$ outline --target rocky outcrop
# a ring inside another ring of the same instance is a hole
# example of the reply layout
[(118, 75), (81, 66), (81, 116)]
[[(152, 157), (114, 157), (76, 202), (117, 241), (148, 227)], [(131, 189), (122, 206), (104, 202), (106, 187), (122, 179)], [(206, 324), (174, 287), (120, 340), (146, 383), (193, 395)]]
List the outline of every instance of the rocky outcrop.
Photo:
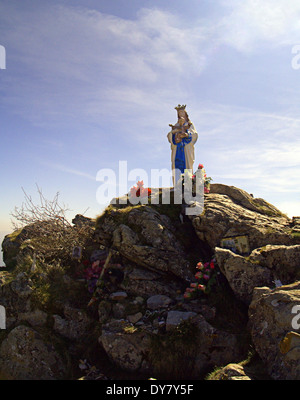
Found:
[(210, 194), (216, 193), (222, 195), (228, 196), (235, 203), (240, 205), (245, 208), (259, 213), (265, 215), (273, 216), (278, 217), (286, 217), (281, 211), (263, 199), (259, 198), (254, 198), (252, 194), (249, 194), (245, 191), (239, 188), (233, 186), (229, 186), (222, 184), (210, 184)]
[(23, 325), (19, 325), (10, 331), (8, 335), (2, 342), (0, 348), (0, 373), (1, 379), (11, 380), (54, 380), (66, 378), (67, 370), (66, 362), (61, 356), (55, 347), (51, 340), (43, 338), (37, 331), (32, 328)]
[(17, 264), (18, 260), (17, 258), (20, 252), (22, 242), (27, 239), (27, 233), (26, 229), (20, 229), (10, 234), (5, 236), (5, 237), (2, 243), (3, 256), (3, 260), (8, 270), (9, 269), (13, 269)]
[[(108, 213), (104, 214), (101, 223), (98, 220), (98, 225), (95, 236), (100, 243), (106, 246), (112, 247), (119, 251), (122, 256), (131, 261), (154, 272), (158, 272), (162, 274), (170, 273), (182, 279), (189, 280), (193, 277), (189, 270), (189, 263), (184, 252), (182, 244), (177, 239), (174, 233), (174, 229), (169, 218), (165, 215), (162, 215), (151, 207), (146, 206), (142, 206), (137, 208), (129, 208), (129, 210), (115, 209)], [(127, 223), (117, 223), (120, 219)]]
[[(255, 349), (272, 379), (299, 379), (299, 331), (291, 326), (291, 308), (299, 303), (300, 259), (300, 244), (297, 233), (299, 222), (295, 217), (292, 221), (263, 199), (258, 199), (238, 188), (212, 183), (210, 193), (205, 195), (204, 210), (200, 215), (184, 215), (185, 206), (170, 204), (112, 204), (95, 220), (77, 215), (72, 222), (76, 228), (87, 228), (91, 236), (82, 249), (82, 259), (68, 258), (68, 263), (55, 259), (42, 263), (24, 242), (29, 243), (26, 229), (7, 236), (2, 244), (9, 269), (0, 272), (0, 304), (6, 308), (6, 332), (0, 336), (0, 377), (13, 379), (106, 379), (105, 363), (109, 363), (108, 372), (114, 371), (116, 379), (126, 373), (129, 377), (185, 379), (202, 379), (217, 367), (222, 368), (214, 378), (236, 380), (262, 379), (263, 374), (256, 375), (243, 361), (250, 347)], [(250, 248), (249, 254), (238, 254), (221, 246), (223, 238), (247, 234)], [(214, 278), (210, 292), (199, 288), (199, 279), (211, 279), (205, 273), (204, 263), (209, 265), (214, 257), (212, 268)], [(185, 296), (187, 288), (193, 296)]]
[(150, 372), (150, 367), (147, 361), (147, 353), (149, 352), (150, 342), (150, 337), (142, 330), (137, 330), (132, 324), (127, 321), (122, 319), (123, 320), (112, 320), (103, 326), (102, 333), (99, 339), (99, 341), (114, 364), (125, 370), (130, 371)]
[[(27, 317), (32, 317), (32, 311), (30, 302), (30, 298), (33, 290), (32, 288), (33, 284), (32, 280), (28, 276), (28, 275), (22, 272), (16, 275), (13, 280), (10, 273), (6, 271), (2, 271), (0, 274), (0, 304), (5, 307), (6, 311), (6, 325), (7, 329), (13, 326), (19, 321), (23, 321)], [(43, 319), (37, 319), (39, 322)]]
[[(119, 367), (128, 371), (147, 373), (169, 378), (173, 376), (177, 378), (187, 377), (196, 379), (202, 376), (216, 365), (223, 365), (233, 360), (238, 361), (242, 359), (245, 354), (245, 344), (239, 335), (217, 329), (210, 325), (200, 313), (171, 310), (162, 312), (153, 314), (152, 324), (148, 314), (148, 321), (132, 324), (126, 319), (117, 320), (111, 319), (103, 327), (99, 341), (114, 364)], [(184, 320), (190, 324), (184, 325)], [(185, 364), (185, 370), (181, 369)], [(161, 315), (165, 314), (165, 318)]]
[(258, 286), (271, 285), (273, 284), (272, 277), (270, 270), (250, 261), (246, 260), (245, 257), (238, 255), (227, 249), (215, 248), (217, 262), (221, 270), (235, 294), (239, 299), (247, 304), (250, 304), (254, 288)]
[(300, 282), (296, 282), (273, 289), (266, 287), (258, 288), (254, 290), (253, 299), (249, 308), (249, 327), (255, 348), (265, 364), (270, 375), (273, 379), (280, 380), (300, 380), (300, 365), (299, 361), (300, 351), (299, 317), (300, 293)]
[(292, 283), (300, 279), (300, 245), (284, 246), (286, 245), (269, 245), (253, 250), (249, 256), (245, 257), (236, 254), (229, 250), (220, 248), (215, 248), (215, 253), (218, 264), (222, 272), (225, 276), (236, 296), (246, 304), (250, 304), (252, 297), (254, 288), (262, 286), (274, 287), (277, 281), (285, 284)]
[(78, 214), (72, 219), (72, 223), (77, 227), (86, 227), (84, 226), (93, 227), (95, 223), (95, 222), (92, 218), (86, 217), (82, 215)]
[(293, 244), (293, 239), (291, 235), (291, 229), (292, 223), (290, 219), (282, 214), (274, 207), (261, 199), (255, 199), (246, 192), (234, 187), (218, 184), (212, 184), (210, 194), (205, 195), (205, 209), (203, 214), (194, 216), (189, 216), (192, 222), (196, 232), (200, 239), (206, 242), (213, 248), (220, 246), (220, 242), (222, 238), (242, 235), (248, 235), (250, 250), (270, 244), (281, 244), (288, 245)]
[(274, 281), (279, 280), (285, 284), (292, 283), (295, 281), (300, 280), (300, 245), (292, 245), (288, 246), (282, 245), (268, 245), (263, 247), (262, 247), (255, 250), (250, 254), (249, 259), (252, 262), (270, 270)]
[(215, 372), (214, 376), (209, 378), (209, 380), (251, 380), (251, 377), (247, 375), (247, 373), (242, 365), (233, 363), (231, 363), (226, 366), (222, 368), (216, 373)]
[(176, 280), (170, 278), (170, 276), (160, 273), (148, 270), (142, 267), (138, 268), (138, 266), (128, 263), (124, 269), (124, 279), (120, 285), (121, 288), (130, 294), (138, 296), (148, 297), (156, 294), (161, 295), (167, 295), (175, 298), (177, 291), (182, 290), (182, 284)]
[(93, 320), (87, 314), (84, 310), (80, 309), (76, 309), (66, 304), (63, 309), (63, 317), (57, 314), (53, 314), (54, 323), (53, 328), (54, 331), (63, 337), (73, 340), (79, 340), (87, 336), (93, 324)]

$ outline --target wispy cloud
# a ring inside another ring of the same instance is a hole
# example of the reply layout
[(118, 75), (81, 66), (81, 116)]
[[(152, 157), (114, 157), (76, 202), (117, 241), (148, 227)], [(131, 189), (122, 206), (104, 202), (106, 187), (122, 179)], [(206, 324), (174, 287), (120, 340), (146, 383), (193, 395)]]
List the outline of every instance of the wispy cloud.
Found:
[(243, 0), (242, 2), (238, 0), (223, 0), (222, 3), (224, 7), (228, 9), (229, 13), (220, 22), (219, 28), (223, 33), (223, 41), (243, 52), (249, 52), (266, 45), (275, 47), (294, 44), (300, 41), (300, 24), (299, 20), (300, 14), (300, 4), (293, 0), (266, 0), (262, 1), (258, 0)]
[(94, 176), (88, 173), (59, 164), (56, 164), (43, 162), (44, 165), (46, 165), (51, 168), (59, 171), (74, 175), (91, 180), (96, 181), (96, 175)]
[(216, 18), (206, 21), (199, 16), (188, 23), (178, 15), (157, 9), (143, 9), (138, 12), (136, 18), (131, 20), (80, 7), (54, 6), (38, 9), (33, 14), (3, 3), (0, 7), (3, 21), (7, 23), (5, 15), (13, 16), (17, 29), (13, 26), (5, 31), (2, 36), (9, 52), (14, 54), (10, 69), (22, 69), (35, 78), (30, 80), (22, 78), (7, 81), (5, 100), (14, 110), (37, 124), (90, 121), (100, 123), (106, 118), (117, 118), (121, 122), (128, 122), (128, 111), (136, 107), (141, 115), (172, 101), (178, 96), (189, 98), (188, 87), (199, 78), (220, 46), (226, 44), (243, 52), (261, 45), (264, 40), (275, 45), (294, 42), (300, 37), (298, 21), (300, 6), (289, 0), (265, 1), (246, 0), (242, 2), (233, 0), (226, 2), (220, 0), (220, 9), (224, 11)]
[(298, 133), (300, 129), (300, 120), (286, 115), (256, 112), (250, 109), (227, 106), (216, 106), (214, 108), (203, 110), (196, 116), (197, 120), (202, 121), (206, 129), (204, 132), (199, 131), (199, 146), (206, 149), (202, 153), (208, 169), (214, 175), (214, 180), (230, 182), (234, 185), (243, 182), (244, 189), (255, 188), (262, 193), (298, 193), (300, 198), (300, 141)]
[[(3, 39), (8, 49), (14, 53), (14, 63), (11, 68), (23, 68), (35, 78), (28, 83), (25, 79), (6, 82), (9, 86), (6, 101), (35, 122), (53, 118), (58, 119), (67, 118), (77, 113), (82, 117), (92, 117), (99, 121), (107, 111), (106, 102), (110, 97), (110, 89), (126, 84), (127, 91), (122, 98), (122, 103), (126, 104), (131, 89), (131, 98), (142, 86), (144, 97), (154, 88), (169, 85), (170, 91), (176, 90), (180, 75), (185, 74), (199, 75), (206, 65), (205, 47), (208, 48), (203, 28), (197, 25), (185, 25), (179, 18), (170, 13), (156, 9), (142, 9), (135, 20), (128, 20), (82, 8), (59, 6), (52, 6), (48, 12), (38, 10), (33, 14), (10, 8), (18, 22), (18, 29), (4, 31)], [(1, 5), (2, 11), (5, 11), (5, 6)], [(8, 14), (3, 12), (2, 19)], [(27, 102), (22, 101), (26, 95)], [(106, 93), (105, 99), (102, 92)]]

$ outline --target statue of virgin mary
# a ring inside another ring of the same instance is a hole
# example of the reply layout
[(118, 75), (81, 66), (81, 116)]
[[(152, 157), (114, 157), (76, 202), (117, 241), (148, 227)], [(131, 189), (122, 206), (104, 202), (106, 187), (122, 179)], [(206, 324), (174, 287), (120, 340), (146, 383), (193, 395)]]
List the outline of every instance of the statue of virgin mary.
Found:
[(198, 134), (185, 109), (187, 105), (178, 105), (175, 109), (177, 110), (178, 120), (175, 125), (169, 125), (173, 128), (167, 135), (168, 140), (171, 145), (171, 153), (172, 173), (173, 181), (174, 187), (186, 168), (191, 171), (189, 172), (193, 173), (194, 153), (194, 145), (198, 138)]

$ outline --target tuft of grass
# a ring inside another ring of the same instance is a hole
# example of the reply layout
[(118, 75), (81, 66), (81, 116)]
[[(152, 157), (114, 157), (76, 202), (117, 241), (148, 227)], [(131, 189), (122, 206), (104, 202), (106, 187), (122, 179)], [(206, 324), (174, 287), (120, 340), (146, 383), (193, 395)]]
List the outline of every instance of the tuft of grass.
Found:
[(10, 234), (7, 235), (8, 238), (12, 241), (16, 240), (17, 238), (21, 233), (23, 229), (24, 228), (21, 228), (16, 230)]
[(142, 210), (146, 206), (142, 204), (137, 204), (139, 205), (129, 205), (125, 207), (121, 208), (117, 208), (113, 205), (109, 205), (103, 212), (103, 213), (96, 217), (95, 224), (96, 229), (101, 227), (101, 226), (105, 219), (110, 218), (108, 219), (113, 219), (116, 224), (117, 225), (124, 224), (128, 224), (128, 213), (134, 209), (138, 209)]
[(195, 358), (195, 354), (197, 350), (197, 340), (196, 340), (198, 329), (191, 321), (183, 321), (178, 327), (169, 333), (163, 334), (158, 334), (151, 336), (151, 343), (149, 355), (149, 359), (154, 368), (154, 374), (160, 379), (186, 379), (194, 376), (195, 374), (194, 368)]
[(279, 210), (274, 206), (270, 203), (263, 199), (257, 198), (249, 198), (250, 203), (254, 205), (258, 212), (267, 215), (271, 217), (282, 217), (288, 219), (290, 218), (284, 213)]
[[(266, 370), (266, 368), (256, 351), (251, 346), (246, 358), (246, 359), (236, 364), (243, 367), (245, 375), (249, 377), (252, 380), (271, 380), (271, 379)], [(220, 367), (215, 367), (210, 373), (206, 375), (205, 380), (228, 380), (228, 377), (223, 369), (225, 366)]]

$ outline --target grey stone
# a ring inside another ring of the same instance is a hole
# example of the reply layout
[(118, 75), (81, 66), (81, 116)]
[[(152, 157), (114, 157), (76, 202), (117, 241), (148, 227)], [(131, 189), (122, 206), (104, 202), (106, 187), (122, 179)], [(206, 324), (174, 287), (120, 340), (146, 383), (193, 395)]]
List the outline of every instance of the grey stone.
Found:
[(193, 312), (178, 311), (174, 310), (176, 311), (169, 311), (167, 316), (166, 325), (166, 330), (169, 331), (177, 327), (181, 322), (189, 319), (197, 315), (197, 313)]
[(110, 299), (116, 301), (120, 301), (124, 300), (128, 297), (126, 292), (122, 291), (118, 292), (115, 292), (110, 295)]
[(147, 353), (149, 352), (150, 340), (147, 334), (138, 330), (131, 331), (132, 326), (128, 321), (122, 320), (112, 320), (103, 326), (102, 333), (99, 338), (99, 342), (102, 346), (111, 360), (122, 369), (129, 371), (138, 371), (140, 372), (148, 368), (148, 364), (143, 362)]
[(278, 380), (300, 380), (300, 335), (292, 329), (298, 328), (292, 323), (295, 317), (295, 322), (300, 321), (295, 312), (293, 315), (293, 309), (298, 307), (300, 303), (300, 281), (291, 284), (272, 289), (262, 288), (258, 288), (254, 290), (253, 300), (250, 305), (249, 310), (249, 327), (255, 349), (266, 366), (268, 372), (273, 379)]
[(272, 275), (269, 269), (251, 261), (242, 256), (236, 254), (229, 250), (216, 247), (215, 252), (217, 262), (220, 269), (225, 276), (229, 284), (237, 297), (246, 304), (249, 305), (251, 301), (254, 288), (260, 286), (270, 286), (272, 283)]
[(215, 249), (215, 254), (218, 265), (228, 281), (237, 298), (249, 305), (251, 302), (254, 288), (267, 286), (271, 287), (282, 280), (283, 284), (290, 284), (300, 279), (299, 265), (300, 253), (300, 245), (268, 245), (253, 250), (247, 258), (234, 253), (230, 250), (217, 247)]
[(66, 368), (64, 361), (51, 343), (44, 340), (38, 332), (31, 328), (21, 325), (19, 325), (11, 331), (1, 344), (0, 351), (0, 372), (2, 379), (23, 380), (53, 380), (65, 378)]
[(31, 294), (33, 289), (32, 288), (32, 281), (27, 276), (24, 272), (18, 274), (11, 284), (11, 288), (15, 294), (16, 293), (19, 297), (24, 298), (29, 297)]
[(192, 222), (198, 237), (209, 244), (212, 249), (220, 245), (221, 238), (242, 235), (248, 235), (250, 250), (269, 244), (276, 244), (291, 245), (293, 241), (289, 232), (290, 228), (291, 220), (273, 206), (265, 201), (261, 199), (252, 198), (248, 193), (240, 189), (230, 186), (219, 184), (211, 184), (210, 194), (205, 196), (205, 212), (200, 216), (189, 216)]
[(18, 320), (21, 321), (27, 321), (32, 326), (42, 326), (46, 325), (47, 321), (48, 315), (46, 312), (37, 309), (37, 310), (32, 311), (18, 314)]
[(171, 273), (178, 277), (188, 280), (193, 277), (189, 270), (189, 262), (186, 257), (183, 246), (169, 227), (172, 225), (167, 216), (162, 217), (159, 212), (150, 207), (142, 207), (141, 209), (134, 208), (126, 214), (126, 224), (121, 224), (116, 221), (115, 218), (119, 212), (117, 208), (112, 212), (103, 217), (102, 225), (96, 228), (95, 236), (101, 244), (106, 245), (113, 243), (114, 248), (124, 257), (142, 267), (165, 274)]
[(78, 309), (65, 305), (64, 310), (65, 319), (58, 315), (53, 315), (54, 321), (54, 325), (53, 327), (54, 331), (58, 333), (63, 336), (72, 340), (75, 339), (79, 339), (84, 336), (88, 333), (92, 322), (91, 318), (87, 316), (86, 312), (80, 309)]
[(147, 308), (154, 310), (156, 309), (168, 307), (172, 302), (172, 299), (167, 296), (163, 295), (156, 295), (149, 297), (147, 300)]
[(128, 321), (134, 324), (138, 322), (143, 316), (144, 315), (140, 312), (137, 313), (132, 315), (128, 315), (127, 317)]

